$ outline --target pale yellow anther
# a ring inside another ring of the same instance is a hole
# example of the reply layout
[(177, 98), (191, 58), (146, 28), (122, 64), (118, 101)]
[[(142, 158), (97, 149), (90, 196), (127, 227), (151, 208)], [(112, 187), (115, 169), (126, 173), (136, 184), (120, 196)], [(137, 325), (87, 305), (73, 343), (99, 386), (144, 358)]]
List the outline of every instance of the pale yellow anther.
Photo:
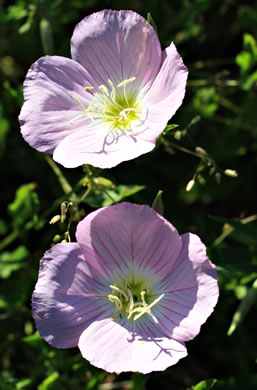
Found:
[(83, 110), (86, 110), (86, 108), (82, 102), (75, 96), (70, 92), (67, 93), (83, 108)]
[(140, 293), (143, 305), (144, 309), (145, 308), (147, 307), (147, 303), (145, 302), (145, 298), (144, 297), (146, 293), (145, 291), (141, 291), (141, 293)]
[(129, 313), (133, 310), (134, 306), (134, 303), (133, 296), (130, 290), (128, 289), (127, 289), (129, 296), (130, 300), (128, 309), (127, 310), (128, 314)]
[(117, 287), (113, 285), (108, 286), (113, 290), (117, 291), (118, 292), (125, 297), (125, 300), (128, 301), (128, 297), (126, 293), (124, 291)]
[(121, 301), (117, 296), (113, 295), (109, 294), (111, 295), (108, 295), (108, 299), (116, 305), (118, 310), (121, 310), (122, 308), (122, 303)]
[(128, 79), (126, 79), (124, 80), (117, 85), (118, 88), (125, 86), (130, 83), (136, 80), (136, 77), (132, 77)]
[(109, 92), (106, 86), (104, 85), (100, 85), (98, 88), (104, 93), (108, 96), (109, 96)]
[[(153, 315), (150, 309), (155, 305), (163, 298), (164, 294), (162, 294), (149, 305), (143, 307), (141, 312), (134, 317), (134, 321), (135, 321), (141, 317), (146, 313), (150, 315), (154, 321), (155, 323), (159, 323), (158, 322), (157, 318)], [(141, 295), (142, 297), (142, 293), (141, 291)], [(138, 311), (140, 311), (141, 310), (136, 310)], [(134, 309), (135, 312), (136, 309)]]
[(111, 133), (112, 137), (119, 137), (123, 132), (128, 131), (132, 132), (144, 122), (146, 118), (142, 118), (143, 111), (137, 91), (134, 87), (127, 91), (126, 86), (136, 80), (136, 77), (132, 77), (121, 81), (118, 85), (114, 84), (112, 80), (108, 79), (106, 83), (100, 85), (96, 88), (90, 85), (87, 85), (83, 87), (85, 91), (91, 91), (92, 97), (88, 103), (88, 96), (85, 104), (70, 92), (69, 95), (78, 103), (82, 110), (81, 110), (80, 114), (70, 120), (69, 124), (85, 116), (96, 124), (102, 124), (108, 126), (108, 132)]

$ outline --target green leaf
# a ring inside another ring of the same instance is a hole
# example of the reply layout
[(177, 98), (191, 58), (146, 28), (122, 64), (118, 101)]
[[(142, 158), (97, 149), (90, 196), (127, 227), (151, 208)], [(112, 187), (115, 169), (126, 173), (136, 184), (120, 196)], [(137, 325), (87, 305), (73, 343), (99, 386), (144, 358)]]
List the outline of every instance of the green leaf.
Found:
[(231, 232), (230, 237), (234, 239), (236, 241), (242, 244), (249, 245), (256, 245), (257, 243), (257, 222), (256, 220), (252, 222), (246, 224), (239, 221), (235, 221), (234, 219), (230, 219), (225, 217), (215, 216), (209, 216), (209, 218), (215, 221), (223, 224), (227, 224), (233, 227), (233, 231)]
[(252, 260), (252, 254), (249, 249), (237, 246), (231, 246), (225, 245), (227, 246), (209, 247), (207, 250), (208, 255), (213, 263), (220, 266), (226, 270), (231, 271), (243, 272), (244, 273), (257, 272), (257, 264), (253, 264), (251, 258)]
[(227, 333), (229, 337), (236, 330), (239, 325), (243, 320), (251, 308), (254, 303), (256, 302), (257, 298), (257, 279), (256, 279), (252, 286), (248, 291), (246, 296), (241, 302), (238, 308), (233, 316), (231, 324)]
[(148, 12), (147, 15), (147, 20), (150, 25), (152, 25), (152, 26), (157, 32), (157, 27), (155, 22), (154, 21), (150, 12)]
[(239, 67), (240, 67), (240, 71), (243, 73), (245, 73), (251, 68), (252, 62), (252, 56), (249, 52), (245, 51), (241, 51), (236, 57), (236, 62)]
[(31, 384), (32, 383), (32, 379), (30, 378), (25, 378), (21, 380), (19, 380), (16, 384), (16, 390), (20, 390), (25, 388)]
[(13, 223), (14, 227), (19, 227), (24, 224), (27, 220), (32, 218), (34, 223), (36, 223), (38, 219), (37, 214), (39, 210), (39, 202), (37, 193), (34, 190), (37, 184), (33, 183), (28, 183), (30, 184), (25, 184), (20, 187), (16, 192), (15, 198), (13, 202), (8, 206), (8, 210), (13, 219)]
[(165, 135), (169, 132), (178, 127), (178, 125), (176, 124), (170, 124), (172, 125), (167, 125), (164, 130), (163, 129), (162, 135)]
[(92, 207), (95, 208), (107, 206), (119, 202), (128, 197), (133, 195), (142, 190), (146, 187), (145, 186), (133, 185), (119, 185), (112, 189), (106, 189), (102, 191), (91, 191), (87, 197), (85, 198), (84, 202), (88, 204)]
[(27, 336), (23, 338), (23, 341), (30, 346), (35, 347), (41, 346), (43, 342), (43, 340), (40, 335), (38, 331), (37, 330), (34, 334)]
[(4, 117), (3, 112), (4, 114), (4, 109), (3, 105), (0, 104), (0, 152), (2, 152), (2, 150), (4, 147), (7, 134), (10, 129), (10, 125), (8, 120)]
[(257, 61), (257, 43), (255, 39), (252, 34), (246, 33), (245, 32), (243, 39), (244, 44), (244, 48), (249, 50), (250, 51), (251, 51)]
[(21, 245), (13, 251), (11, 252), (3, 252), (0, 256), (0, 277), (5, 279), (9, 277), (13, 271), (15, 271), (23, 267), (23, 265), (22, 261), (23, 261), (28, 257), (29, 253), (27, 249), (23, 246)]
[(198, 384), (191, 387), (190, 388), (189, 390), (211, 390), (214, 386), (217, 381), (216, 379), (207, 379), (209, 380), (204, 380), (198, 383)]
[(26, 10), (24, 4), (20, 3), (17, 4), (13, 5), (12, 5), (8, 7), (8, 11), (7, 18), (10, 20), (20, 20), (26, 17), (28, 13), (27, 8)]
[(131, 389), (132, 390), (144, 390), (145, 388), (146, 382), (149, 378), (145, 375), (136, 372), (132, 374)]
[(8, 230), (7, 224), (5, 220), (1, 219), (0, 220), (0, 235), (6, 235)]
[(215, 386), (215, 390), (256, 390), (257, 386), (257, 375), (255, 374), (253, 375), (247, 375), (247, 377), (241, 376), (243, 377), (229, 377), (225, 379), (219, 380)]
[(59, 373), (55, 371), (49, 376), (39, 385), (37, 389), (40, 390), (55, 390), (60, 389), (60, 383), (58, 379), (59, 377)]
[(257, 81), (257, 71), (254, 72), (247, 77), (246, 78), (242, 83), (242, 86), (243, 90), (250, 90), (248, 89), (252, 88), (253, 84), (255, 84)]
[(152, 207), (156, 212), (163, 216), (164, 214), (164, 205), (162, 199), (162, 197), (163, 191), (159, 190), (153, 202)]
[(18, 32), (21, 34), (27, 33), (31, 28), (34, 20), (35, 12), (36, 14), (36, 9), (35, 5), (31, 4), (30, 3), (28, 15), (26, 22), (19, 28)]
[(193, 105), (195, 109), (199, 112), (199, 114), (205, 117), (212, 117), (217, 110), (219, 106), (219, 102), (220, 96), (216, 93), (216, 89), (213, 87), (203, 87), (205, 88), (201, 88), (197, 91), (193, 100)]

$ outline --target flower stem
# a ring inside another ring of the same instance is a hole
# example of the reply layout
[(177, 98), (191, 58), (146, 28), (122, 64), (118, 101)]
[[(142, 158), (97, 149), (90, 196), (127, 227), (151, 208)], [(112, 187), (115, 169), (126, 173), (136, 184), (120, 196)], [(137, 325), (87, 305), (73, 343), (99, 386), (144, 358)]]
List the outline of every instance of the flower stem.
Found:
[(61, 186), (65, 194), (68, 194), (72, 192), (72, 187), (64, 176), (60, 169), (52, 159), (49, 155), (45, 154), (44, 156), (47, 162), (50, 166), (56, 175)]

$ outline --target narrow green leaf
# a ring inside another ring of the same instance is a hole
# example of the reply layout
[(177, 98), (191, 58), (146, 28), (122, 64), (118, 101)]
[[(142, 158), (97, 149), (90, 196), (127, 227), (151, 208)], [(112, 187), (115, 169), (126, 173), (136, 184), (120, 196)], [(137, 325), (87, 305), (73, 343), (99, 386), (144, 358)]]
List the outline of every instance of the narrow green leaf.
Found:
[(211, 390), (214, 386), (217, 381), (216, 379), (207, 379), (209, 380), (204, 380), (198, 383), (198, 384), (191, 387), (190, 388), (189, 390)]
[(4, 279), (9, 277), (13, 271), (15, 271), (23, 267), (23, 265), (22, 261), (23, 261), (28, 257), (29, 253), (29, 252), (25, 246), (21, 245), (11, 252), (3, 252), (0, 256), (0, 277)]
[(24, 337), (23, 340), (25, 343), (33, 347), (36, 347), (42, 345), (43, 340), (39, 334), (39, 333), (37, 330), (34, 334)]
[(167, 125), (164, 130), (163, 129), (162, 135), (166, 135), (167, 133), (171, 131), (177, 127), (179, 126), (177, 124), (173, 124), (171, 125)]
[(133, 195), (142, 190), (146, 187), (145, 186), (133, 185), (119, 185), (112, 189), (106, 189), (95, 191), (91, 191), (88, 195), (84, 200), (84, 202), (95, 208), (107, 206), (112, 204), (117, 203), (128, 197)]
[(36, 186), (35, 183), (28, 183), (30, 184), (25, 184), (19, 187), (16, 193), (14, 201), (8, 206), (8, 210), (13, 219), (13, 225), (16, 227), (23, 225), (27, 220), (32, 218), (34, 222), (37, 222), (37, 214), (39, 210), (39, 201), (37, 193), (34, 191)]
[(156, 31), (158, 30), (155, 22), (154, 21), (150, 12), (148, 12), (147, 15), (147, 19), (148, 23), (152, 25), (152, 26)]
[(153, 202), (152, 207), (156, 212), (163, 216), (164, 214), (164, 205), (162, 199), (163, 190), (159, 190)]
[[(56, 390), (56, 387), (55, 387), (58, 383), (59, 374), (58, 372), (54, 372), (49, 376), (39, 385), (37, 389), (40, 390)], [(58, 388), (59, 390), (59, 385)]]
[(217, 222), (224, 224), (227, 224), (233, 227), (233, 232), (231, 232), (231, 237), (235, 240), (243, 244), (248, 245), (252, 245), (257, 244), (257, 222), (256, 220), (252, 222), (246, 224), (239, 221), (235, 221), (235, 220), (224, 217), (216, 216), (209, 216), (210, 219)]
[(237, 328), (243, 320), (251, 308), (254, 303), (256, 302), (257, 298), (257, 279), (256, 279), (252, 286), (248, 291), (246, 296), (241, 302), (237, 310), (233, 316), (231, 324), (227, 333), (228, 336), (232, 335), (232, 334)]

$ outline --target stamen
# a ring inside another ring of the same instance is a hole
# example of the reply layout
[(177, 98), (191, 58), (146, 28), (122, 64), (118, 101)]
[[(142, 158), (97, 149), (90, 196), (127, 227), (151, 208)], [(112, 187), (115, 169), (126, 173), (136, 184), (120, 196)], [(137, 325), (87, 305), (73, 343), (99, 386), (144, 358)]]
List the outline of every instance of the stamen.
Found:
[(108, 96), (109, 96), (109, 93), (107, 87), (104, 85), (100, 85), (98, 88), (102, 91)]
[(70, 92), (67, 93), (83, 108), (83, 110), (85, 110), (86, 112), (86, 108), (82, 102), (75, 96)]
[(114, 102), (116, 98), (116, 90), (113, 83), (110, 79), (108, 79), (108, 83), (110, 84), (112, 90), (111, 93), (111, 97)]
[(116, 305), (118, 310), (121, 310), (122, 308), (122, 303), (120, 299), (116, 296), (110, 294), (109, 296), (108, 294), (108, 299)]
[(128, 297), (126, 293), (124, 291), (117, 287), (113, 285), (110, 285), (109, 287), (116, 291), (117, 291), (122, 295), (125, 297), (126, 301), (128, 301)]
[(130, 289), (127, 288), (128, 293), (130, 298), (129, 306), (127, 310), (129, 313), (133, 310), (134, 306), (134, 302), (132, 293), (131, 293)]
[[(85, 91), (93, 91), (91, 101), (85, 105), (75, 96), (69, 91), (69, 95), (78, 103), (82, 110), (81, 113), (69, 121), (70, 124), (86, 115), (95, 125), (100, 124), (104, 124), (108, 126), (108, 135), (112, 136), (114, 140), (118, 138), (126, 131), (132, 132), (135, 126), (141, 126), (144, 122), (146, 118), (142, 118), (142, 114), (146, 111), (141, 110), (141, 101), (140, 94), (131, 89), (128, 94), (126, 86), (136, 80), (136, 76), (122, 81), (116, 86), (112, 81), (113, 80), (108, 79), (106, 84), (99, 85), (97, 89), (90, 85), (83, 86)], [(124, 89), (118, 92), (118, 88), (122, 88)]]
[(84, 89), (88, 91), (92, 90), (95, 88), (92, 86), (85, 86)]
[(131, 77), (131, 78), (123, 80), (124, 81), (120, 82), (117, 86), (119, 88), (123, 86), (125, 86), (130, 83), (136, 80), (136, 77)]
[[(164, 294), (162, 294), (149, 305), (145, 306), (147, 307), (144, 306), (139, 314), (134, 317), (134, 322), (146, 313), (150, 315), (153, 319), (155, 323), (159, 323), (158, 322), (157, 318), (153, 315), (150, 309), (155, 305), (163, 298)], [(141, 296), (143, 301), (144, 293), (142, 296), (142, 292), (143, 294), (144, 292), (144, 291), (141, 292)], [(139, 311), (140, 308), (136, 308), (138, 309), (134, 309), (134, 310)]]
[(164, 294), (162, 294), (149, 305), (148, 306), (149, 310), (151, 308), (159, 302), (164, 296)]

